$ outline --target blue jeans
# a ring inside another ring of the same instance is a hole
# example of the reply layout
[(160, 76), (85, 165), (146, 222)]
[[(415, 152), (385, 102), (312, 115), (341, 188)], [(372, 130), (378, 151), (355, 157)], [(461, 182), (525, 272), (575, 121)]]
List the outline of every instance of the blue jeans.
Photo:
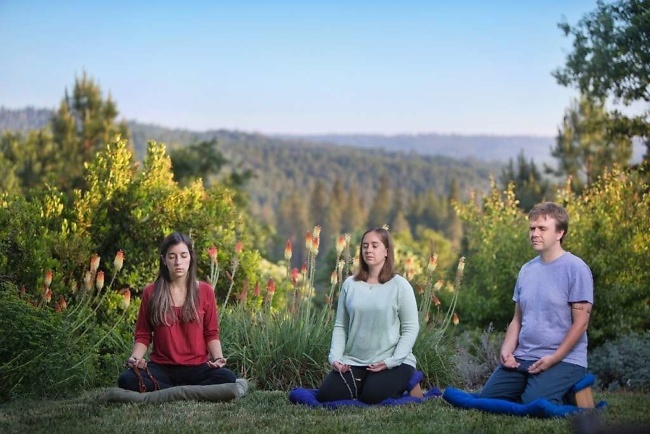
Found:
[(563, 404), (565, 396), (572, 386), (582, 379), (586, 373), (586, 368), (571, 363), (559, 362), (546, 371), (536, 374), (528, 374), (528, 368), (536, 361), (517, 359), (520, 364), (519, 368), (505, 368), (502, 364), (495, 370), (479, 394), (479, 398), (497, 398), (526, 404), (543, 397), (553, 404)]

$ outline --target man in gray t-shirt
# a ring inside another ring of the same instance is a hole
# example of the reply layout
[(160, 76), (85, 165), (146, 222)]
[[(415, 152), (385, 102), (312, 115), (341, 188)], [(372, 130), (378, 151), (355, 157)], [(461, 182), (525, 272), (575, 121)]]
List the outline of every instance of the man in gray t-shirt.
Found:
[(538, 398), (544, 398), (555, 404), (561, 404), (568, 390), (585, 375), (587, 367), (587, 329), (593, 302), (593, 279), (589, 267), (579, 258), (563, 249), (562, 242), (568, 230), (569, 215), (564, 208), (552, 202), (544, 202), (535, 206), (529, 213), (529, 235), (532, 246), (540, 255), (524, 265), (519, 272), (514, 292), (515, 311), (513, 319), (509, 325), (500, 352), (501, 363), (481, 390), (480, 397), (505, 399), (526, 404)]

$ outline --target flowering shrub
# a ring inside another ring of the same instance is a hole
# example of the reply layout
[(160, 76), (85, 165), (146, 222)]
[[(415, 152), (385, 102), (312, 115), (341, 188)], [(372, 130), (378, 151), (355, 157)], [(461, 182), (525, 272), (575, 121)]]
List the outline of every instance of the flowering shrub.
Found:
[(139, 303), (131, 304), (130, 293), (127, 287), (117, 291), (111, 288), (123, 264), (124, 253), (119, 250), (115, 257), (110, 282), (106, 283), (105, 272), (101, 269), (99, 255), (92, 255), (88, 269), (84, 270), (80, 281), (72, 280), (68, 282), (68, 292), (64, 291), (54, 272), (50, 269), (44, 273), (39, 293), (35, 295), (29, 292), (23, 286), (19, 291), (14, 285), (6, 284), (0, 287), (0, 400), (6, 400), (16, 396), (28, 395), (45, 396), (63, 396), (72, 391), (113, 384), (123, 364), (123, 353), (131, 345), (130, 326), (135, 319)]

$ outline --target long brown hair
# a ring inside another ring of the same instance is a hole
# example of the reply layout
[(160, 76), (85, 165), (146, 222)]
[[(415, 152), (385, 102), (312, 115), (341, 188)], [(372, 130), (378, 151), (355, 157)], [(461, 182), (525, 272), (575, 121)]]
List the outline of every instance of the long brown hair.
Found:
[(170, 274), (165, 262), (165, 258), (168, 250), (172, 247), (182, 243), (186, 245), (190, 254), (190, 263), (188, 271), (187, 288), (187, 294), (181, 310), (180, 318), (182, 322), (189, 322), (198, 320), (198, 290), (199, 284), (196, 274), (196, 257), (192, 241), (188, 236), (178, 232), (174, 232), (166, 237), (161, 244), (159, 259), (159, 266), (158, 275), (154, 283), (154, 288), (148, 306), (148, 320), (153, 326), (164, 325), (169, 325), (173, 323), (177, 320), (172, 303), (170, 287), (171, 279)]
[(394, 244), (391, 236), (387, 230), (381, 227), (377, 227), (369, 229), (362, 235), (359, 250), (359, 268), (354, 276), (354, 280), (368, 281), (367, 280), (370, 274), (369, 267), (363, 258), (363, 238), (369, 233), (373, 232), (377, 234), (387, 250), (387, 255), (383, 266), (378, 277), (378, 281), (383, 284), (391, 279), (395, 276), (394, 261)]

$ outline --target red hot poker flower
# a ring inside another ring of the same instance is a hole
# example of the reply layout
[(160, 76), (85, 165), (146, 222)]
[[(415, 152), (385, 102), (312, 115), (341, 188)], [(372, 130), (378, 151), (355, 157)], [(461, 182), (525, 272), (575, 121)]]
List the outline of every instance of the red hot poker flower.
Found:
[(99, 271), (97, 274), (95, 283), (97, 290), (99, 290), (101, 291), (104, 286), (104, 273), (103, 271)]
[(217, 259), (218, 254), (218, 250), (216, 246), (211, 246), (208, 250), (208, 255), (211, 261), (214, 265), (217, 265), (218, 263), (218, 257)]
[(275, 292), (276, 288), (275, 283), (273, 279), (269, 278), (267, 282), (267, 292), (272, 294)]
[(117, 293), (123, 297), (122, 303), (122, 308), (127, 309), (130, 304), (131, 293), (129, 288), (124, 288), (117, 292)]
[(341, 255), (346, 246), (346, 240), (344, 236), (343, 235), (339, 235), (337, 239), (336, 245), (336, 249), (337, 255)]
[(124, 257), (124, 253), (122, 249), (118, 250), (115, 256), (114, 263), (114, 273), (116, 274), (122, 269), (123, 265)]
[(48, 287), (49, 287), (52, 281), (53, 275), (53, 274), (52, 270), (48, 270), (45, 274), (44, 281), (44, 285)]
[(292, 247), (291, 240), (287, 240), (285, 247), (284, 254), (285, 260), (290, 261), (290, 260), (292, 256)]
[(94, 254), (91, 259), (90, 266), (91, 273), (95, 273), (99, 268), (101, 259), (99, 255), (95, 254)]

